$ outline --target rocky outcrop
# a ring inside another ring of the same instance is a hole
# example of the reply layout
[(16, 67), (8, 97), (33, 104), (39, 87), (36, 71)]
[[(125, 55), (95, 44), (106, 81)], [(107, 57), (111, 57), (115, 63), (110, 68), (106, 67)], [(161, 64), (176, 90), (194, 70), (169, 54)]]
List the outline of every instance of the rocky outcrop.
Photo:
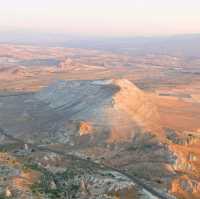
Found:
[(199, 198), (200, 190), (200, 184), (199, 179), (190, 179), (188, 176), (184, 175), (180, 177), (173, 180), (172, 183), (171, 188), (171, 192), (178, 198), (183, 198), (190, 199), (192, 198), (197, 199)]
[(85, 135), (91, 134), (93, 129), (92, 124), (90, 124), (90, 122), (81, 121), (80, 124), (79, 128), (79, 132), (80, 136)]

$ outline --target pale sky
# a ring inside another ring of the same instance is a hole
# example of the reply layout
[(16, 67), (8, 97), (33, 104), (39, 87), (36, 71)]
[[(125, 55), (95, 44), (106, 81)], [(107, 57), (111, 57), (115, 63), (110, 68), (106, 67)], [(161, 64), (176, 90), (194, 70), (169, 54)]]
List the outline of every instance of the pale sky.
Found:
[(23, 31), (45, 32), (58, 33), (64, 33), (90, 35), (113, 36), (124, 36), (147, 35), (183, 34), (190, 33), (200, 33), (200, 0), (0, 0), (0, 31), (14, 30)]

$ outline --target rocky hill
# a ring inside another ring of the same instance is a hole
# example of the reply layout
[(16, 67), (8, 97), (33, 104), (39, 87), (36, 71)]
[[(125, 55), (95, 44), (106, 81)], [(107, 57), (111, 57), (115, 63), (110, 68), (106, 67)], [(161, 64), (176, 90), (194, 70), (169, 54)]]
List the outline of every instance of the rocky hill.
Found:
[(116, 80), (84, 81), (68, 81), (58, 82), (37, 94), (36, 98), (40, 101), (47, 104), (54, 111), (60, 114), (62, 113), (62, 117), (66, 123), (70, 121), (79, 126), (79, 136), (91, 134), (90, 135), (91, 142), (99, 142), (104, 140), (106, 142), (116, 142), (127, 141), (133, 138), (137, 131), (145, 132), (146, 131), (158, 132), (159, 128), (159, 115), (157, 111), (156, 106), (150, 96), (144, 93), (128, 80), (122, 79), (118, 79)]

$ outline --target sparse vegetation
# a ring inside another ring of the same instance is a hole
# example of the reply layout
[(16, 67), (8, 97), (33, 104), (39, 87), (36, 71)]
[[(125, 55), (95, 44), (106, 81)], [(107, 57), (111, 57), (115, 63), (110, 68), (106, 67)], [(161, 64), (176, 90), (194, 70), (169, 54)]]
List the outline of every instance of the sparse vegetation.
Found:
[(38, 171), (42, 171), (41, 172), (45, 170), (37, 164), (35, 163), (24, 163), (23, 168), (23, 170), (27, 170), (30, 169)]
[[(53, 174), (47, 170), (43, 171), (40, 181), (32, 185), (31, 188), (32, 192), (36, 194), (43, 194), (48, 196), (49, 198), (54, 199), (62, 198), (67, 196), (69, 199), (74, 197), (79, 189), (80, 185), (79, 183), (80, 183), (76, 178), (75, 180), (76, 175), (75, 171), (71, 169), (66, 169), (66, 171), (62, 173)], [(33, 168), (38, 170), (38, 167), (35, 167), (35, 164), (34, 166), (30, 168)]]

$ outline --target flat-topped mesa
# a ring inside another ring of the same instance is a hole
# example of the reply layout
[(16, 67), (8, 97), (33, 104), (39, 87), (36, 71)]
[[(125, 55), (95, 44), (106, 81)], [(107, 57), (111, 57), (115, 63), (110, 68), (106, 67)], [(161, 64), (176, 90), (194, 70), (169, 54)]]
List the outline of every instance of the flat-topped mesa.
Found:
[(57, 66), (57, 72), (72, 72), (89, 71), (97, 71), (108, 70), (105, 67), (93, 65), (84, 64), (76, 61), (70, 58), (66, 58), (66, 59), (61, 61)]
[[(109, 142), (120, 142), (132, 140), (136, 132), (151, 132), (159, 135), (161, 131), (159, 124), (159, 115), (153, 97), (145, 93), (131, 82), (125, 79), (112, 79), (110, 80), (82, 81), (61, 81), (45, 89), (38, 94), (37, 97), (38, 98), (46, 103), (54, 110), (62, 115), (62, 120), (68, 121), (70, 120), (75, 121), (80, 124), (80, 129), (79, 136), (91, 135), (96, 133), (101, 136), (95, 138), (97, 141), (105, 139)], [(79, 123), (81, 122), (87, 122), (85, 123)]]

